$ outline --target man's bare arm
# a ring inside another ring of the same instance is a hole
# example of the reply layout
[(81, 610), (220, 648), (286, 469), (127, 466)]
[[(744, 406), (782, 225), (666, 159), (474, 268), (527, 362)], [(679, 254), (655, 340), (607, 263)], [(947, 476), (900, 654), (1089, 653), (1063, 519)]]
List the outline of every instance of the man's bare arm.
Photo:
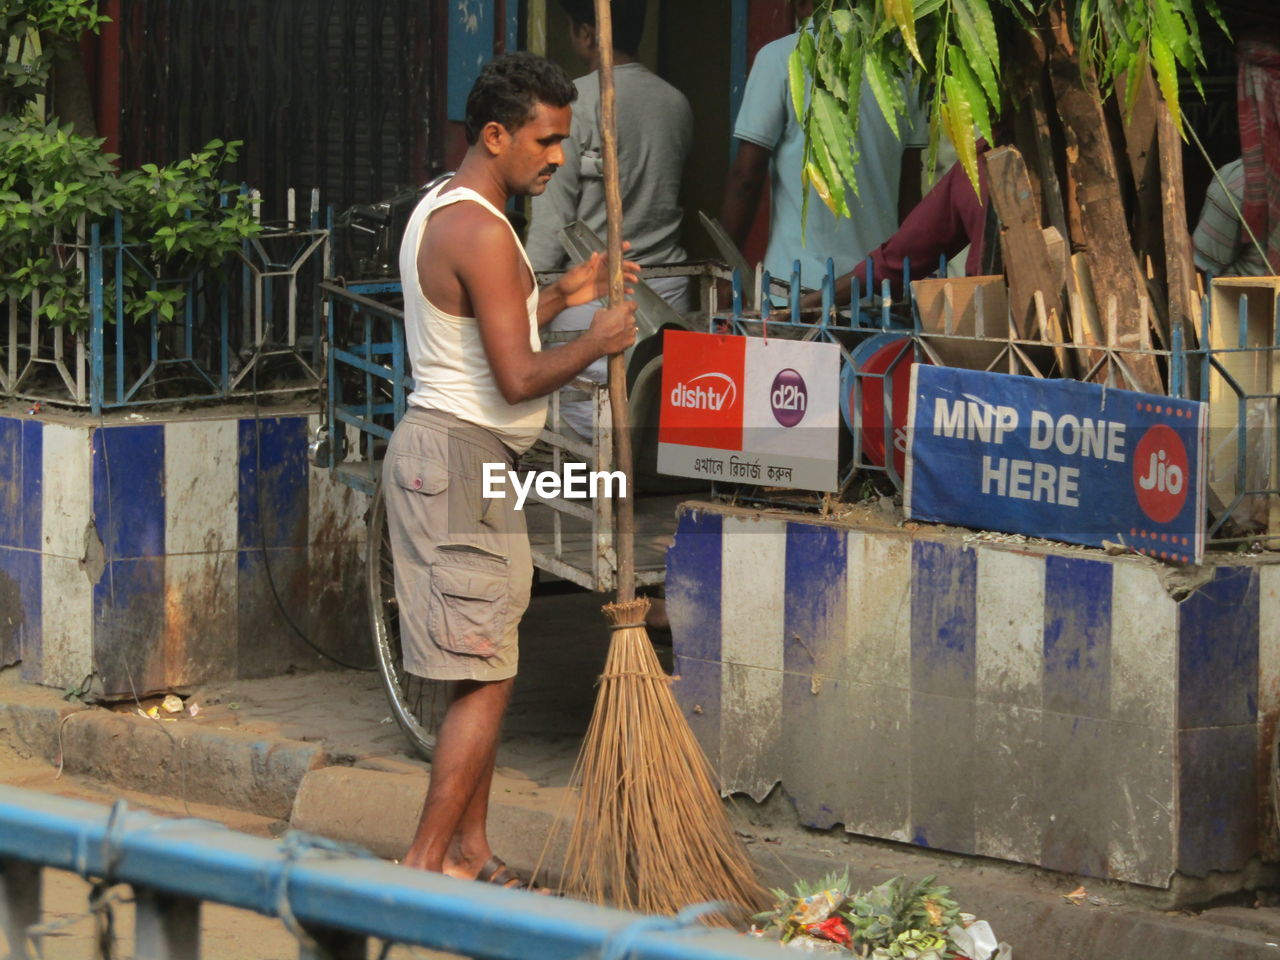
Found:
[(764, 188), (768, 180), (771, 150), (749, 141), (740, 140), (736, 157), (729, 171), (722, 204), (720, 220), (728, 235), (740, 249), (745, 243), (756, 215)]
[(513, 404), (549, 394), (565, 384), (595, 359), (626, 349), (635, 340), (634, 303), (628, 302), (619, 307), (597, 311), (589, 329), (574, 340), (555, 350), (535, 352), (530, 343), (528, 314), (526, 309), (528, 270), (508, 229), (491, 216), (470, 233), (466, 252), (453, 265), (479, 325), (481, 337), (497, 386), (505, 399)]

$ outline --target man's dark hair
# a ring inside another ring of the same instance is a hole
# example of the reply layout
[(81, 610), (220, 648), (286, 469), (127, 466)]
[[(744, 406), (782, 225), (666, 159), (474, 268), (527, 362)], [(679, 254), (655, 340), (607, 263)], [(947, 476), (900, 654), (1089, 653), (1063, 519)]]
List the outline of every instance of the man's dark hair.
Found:
[[(613, 47), (635, 57), (638, 53), (646, 18), (646, 0), (611, 0)], [(595, 9), (593, 0), (560, 0), (561, 5), (575, 27), (585, 24), (592, 26), (596, 25)]]
[(472, 87), (466, 102), (465, 131), (468, 144), (476, 144), (486, 123), (497, 121), (509, 132), (514, 132), (531, 119), (537, 104), (542, 103), (554, 107), (566, 107), (576, 99), (577, 90), (569, 76), (562, 68), (543, 57), (527, 52), (516, 52), (498, 56), (484, 66)]

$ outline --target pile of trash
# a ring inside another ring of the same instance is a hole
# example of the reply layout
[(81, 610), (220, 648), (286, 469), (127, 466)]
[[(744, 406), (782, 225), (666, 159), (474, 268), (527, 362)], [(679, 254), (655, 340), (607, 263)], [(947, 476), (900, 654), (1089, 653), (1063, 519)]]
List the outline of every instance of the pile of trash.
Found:
[(960, 910), (948, 887), (937, 884), (931, 875), (913, 884), (901, 875), (863, 892), (850, 892), (848, 872), (826, 876), (816, 887), (800, 883), (792, 893), (774, 889), (777, 907), (756, 916), (752, 935), (776, 939), (789, 948), (810, 952), (849, 954), (868, 960), (1012, 960), (1012, 948), (998, 941), (988, 923)]

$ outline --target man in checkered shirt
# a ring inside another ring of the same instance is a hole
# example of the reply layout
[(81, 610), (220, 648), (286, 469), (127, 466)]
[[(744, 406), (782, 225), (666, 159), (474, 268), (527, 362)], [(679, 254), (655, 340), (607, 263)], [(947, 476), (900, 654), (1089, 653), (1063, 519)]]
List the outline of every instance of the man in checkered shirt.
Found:
[(1200, 217), (1194, 232), (1194, 259), (1198, 269), (1214, 276), (1260, 276), (1269, 272), (1262, 254), (1243, 226), (1241, 216), (1245, 177), (1242, 158), (1220, 167), (1210, 183)]

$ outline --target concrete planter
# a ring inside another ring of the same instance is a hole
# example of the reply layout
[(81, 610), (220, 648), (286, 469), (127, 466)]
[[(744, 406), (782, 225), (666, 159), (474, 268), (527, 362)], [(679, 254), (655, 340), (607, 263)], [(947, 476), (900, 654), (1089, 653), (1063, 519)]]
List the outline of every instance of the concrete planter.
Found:
[(131, 695), (213, 680), (270, 675), (294, 665), (320, 668), (327, 662), (298, 640), (279, 607), (322, 648), (348, 660), (367, 662), (369, 638), (363, 600), (364, 497), (308, 466), (305, 449), (316, 418), (304, 409), (269, 414), (259, 421), (241, 405), (178, 415), (131, 414), (107, 419), (68, 413), (24, 414), (14, 405), (0, 419), (0, 666), (21, 660), (23, 679), (59, 687), (80, 687), (87, 679), (108, 695)]
[(762, 798), (780, 784), (806, 825), (1037, 865), (1062, 871), (1168, 888), (1176, 878), (1243, 871), (1258, 860), (1275, 860), (1269, 789), (1272, 738), (1280, 708), (1280, 563), (1242, 559), (1188, 574), (1136, 557), (1109, 557), (1097, 551), (988, 542), (940, 528), (841, 523), (717, 506), (684, 505), (668, 560), (667, 597), (675, 644), (678, 697), (720, 775), (722, 791)]

